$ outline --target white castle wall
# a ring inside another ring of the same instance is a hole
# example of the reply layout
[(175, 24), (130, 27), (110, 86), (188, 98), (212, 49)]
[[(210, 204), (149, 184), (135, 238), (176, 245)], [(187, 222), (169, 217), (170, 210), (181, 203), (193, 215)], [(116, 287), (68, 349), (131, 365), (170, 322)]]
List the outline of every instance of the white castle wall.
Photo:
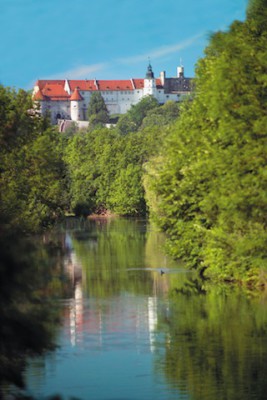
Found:
[(70, 101), (42, 101), (43, 105), (43, 110), (42, 114), (45, 114), (47, 111), (51, 116), (51, 120), (53, 124), (57, 123), (57, 119), (59, 118), (66, 119), (71, 119), (70, 105)]
[[(151, 86), (143, 89), (136, 89), (132, 91), (125, 91), (109, 93), (104, 91), (100, 93), (103, 97), (110, 115), (115, 114), (124, 114), (130, 109), (132, 105), (136, 105), (145, 95), (152, 95), (157, 99), (160, 104), (165, 104), (168, 100), (181, 101), (185, 94), (165, 94), (163, 89), (156, 89)], [(63, 119), (77, 121), (82, 121), (87, 120), (87, 111), (91, 95), (91, 92), (80, 92), (84, 99), (80, 101), (40, 101), (40, 112), (44, 115), (47, 111), (51, 116), (52, 123), (57, 123), (57, 119)]]
[(70, 109), (71, 119), (74, 121), (78, 121), (82, 119), (82, 116), (80, 111), (80, 107), (82, 108), (82, 104), (80, 105), (80, 101), (75, 101), (74, 100), (70, 101), (71, 104)]
[[(130, 109), (132, 105), (136, 105), (145, 96), (152, 95), (157, 99), (160, 104), (165, 104), (168, 100), (181, 101), (187, 94), (183, 92), (171, 93), (165, 93), (163, 88), (157, 88), (155, 78), (144, 78), (144, 88), (140, 89), (126, 90), (122, 91), (118, 90), (100, 91), (110, 115), (115, 114), (124, 114)], [(83, 99), (79, 101), (57, 100), (40, 101), (40, 112), (43, 114), (48, 111), (51, 116), (52, 123), (57, 123), (58, 119), (81, 121), (87, 120), (87, 109), (93, 92), (80, 90), (79, 92)], [(68, 80), (65, 80), (64, 90), (70, 95), (72, 94)], [(184, 68), (181, 66), (177, 68), (177, 76), (180, 77), (184, 75)], [(164, 71), (159, 75), (163, 86), (166, 79), (166, 75)], [(33, 94), (37, 93), (40, 87), (34, 86)], [(132, 83), (134, 87), (133, 80)]]

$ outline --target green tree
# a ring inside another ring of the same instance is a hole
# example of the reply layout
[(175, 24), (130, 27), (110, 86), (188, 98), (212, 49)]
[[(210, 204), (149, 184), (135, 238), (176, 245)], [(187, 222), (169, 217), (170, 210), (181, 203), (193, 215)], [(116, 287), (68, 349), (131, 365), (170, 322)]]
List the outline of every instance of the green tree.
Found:
[(1, 223), (13, 230), (19, 229), (28, 230), (35, 230), (59, 218), (63, 213), (66, 203), (65, 170), (61, 155), (62, 148), (61, 137), (55, 129), (50, 127), (47, 120), (33, 115), (33, 106), (30, 94), (21, 90), (17, 92), (8, 88), (0, 87), (0, 98), (2, 121), (0, 129), (0, 139), (1, 143), (0, 156), (1, 167), (0, 174), (0, 217)]
[(260, 284), (266, 281), (267, 209), (266, 184), (267, 141), (266, 124), (267, 85), (266, 76), (267, 64), (265, 50), (267, 43), (267, 27), (266, 23), (267, 9), (266, 1), (254, 1), (248, 9), (248, 19), (244, 22), (235, 21), (227, 32), (218, 32), (212, 36), (204, 58), (200, 60), (197, 67), (196, 89), (194, 100), (185, 105), (180, 118), (173, 129), (162, 154), (147, 166), (148, 175), (146, 179), (147, 195), (160, 225), (168, 234), (171, 252), (176, 256), (184, 258), (189, 266), (205, 270), (205, 275), (214, 279), (221, 279), (243, 281), (250, 285)]
[(104, 124), (108, 122), (109, 121), (109, 117), (107, 108), (104, 100), (100, 92), (93, 92), (90, 99), (87, 112), (89, 121), (91, 126), (93, 127), (99, 124)]
[(116, 127), (119, 132), (124, 135), (131, 132), (135, 132), (141, 127), (143, 120), (146, 116), (149, 111), (158, 108), (159, 104), (157, 100), (152, 96), (146, 96), (140, 101), (135, 105), (133, 105), (127, 113), (121, 116), (118, 122)]
[(180, 104), (170, 100), (165, 103), (165, 104), (158, 107), (153, 108), (147, 112), (142, 122), (141, 129), (146, 128), (144, 127), (161, 126), (168, 126), (166, 125), (171, 124), (179, 117), (180, 105)]

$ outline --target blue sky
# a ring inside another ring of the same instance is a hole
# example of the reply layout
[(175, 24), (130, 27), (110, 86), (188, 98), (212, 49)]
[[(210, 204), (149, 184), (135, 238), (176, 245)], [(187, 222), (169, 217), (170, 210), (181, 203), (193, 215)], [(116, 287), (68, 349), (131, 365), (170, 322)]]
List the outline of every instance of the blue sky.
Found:
[(19, 87), (29, 90), (37, 79), (94, 79), (124, 79), (144, 77), (149, 56), (156, 76), (165, 69), (167, 76), (174, 76), (182, 58), (186, 76), (194, 76), (194, 70), (197, 60), (203, 55), (203, 51), (208, 42), (209, 34), (218, 30), (226, 30), (234, 19), (244, 20), (247, 0), (86, 0), (0, 0), (0, 83), (6, 86)]

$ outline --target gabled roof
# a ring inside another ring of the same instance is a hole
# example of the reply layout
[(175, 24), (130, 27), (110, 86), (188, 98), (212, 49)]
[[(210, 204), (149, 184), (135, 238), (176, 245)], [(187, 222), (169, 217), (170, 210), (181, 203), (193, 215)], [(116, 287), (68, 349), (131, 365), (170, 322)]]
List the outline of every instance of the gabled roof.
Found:
[[(134, 79), (132, 80), (136, 89), (143, 89), (144, 87), (144, 79)], [(156, 87), (159, 89), (163, 89), (162, 83), (160, 78), (156, 79)]]
[(132, 91), (133, 89), (132, 83), (131, 80), (97, 80), (98, 89), (101, 91), (115, 91), (119, 90), (124, 91)]
[(48, 85), (51, 84), (57, 84), (62, 86), (63, 88), (65, 84), (65, 80), (38, 80), (35, 85), (36, 86), (37, 86), (42, 90), (48, 83)]
[(95, 80), (68, 80), (68, 82), (71, 92), (72, 92), (77, 88), (82, 91), (90, 91), (97, 90), (97, 86), (95, 84)]
[[(84, 100), (80, 92), (81, 91), (131, 91), (140, 89), (141, 91), (144, 87), (144, 78), (140, 79), (118, 80), (68, 80), (68, 85), (70, 89), (71, 95), (65, 90), (65, 80), (38, 80), (35, 86), (39, 88), (34, 97), (35, 100), (51, 100), (55, 101)], [(160, 79), (156, 79), (156, 85), (158, 89), (162, 89), (163, 87)]]
[[(130, 79), (128, 80), (68, 80), (68, 82), (71, 92), (72, 90), (73, 92), (76, 87), (80, 90), (83, 91), (98, 91), (96, 90), (105, 91), (129, 91), (133, 90), (132, 80)], [(144, 79), (140, 79), (137, 81), (142, 81), (142, 87), (144, 86), (143, 83)]]
[(144, 79), (132, 79), (133, 83), (134, 83), (135, 89), (143, 89), (144, 85)]
[[(47, 97), (51, 100), (69, 100), (70, 95), (64, 90), (64, 83), (63, 85), (57, 81), (47, 81), (42, 89), (42, 94)], [(63, 83), (65, 82), (63, 81), (62, 81)]]
[(34, 94), (33, 99), (35, 101), (41, 101), (48, 100), (46, 96), (44, 96), (40, 90), (39, 88), (38, 91)]
[(163, 87), (161, 79), (157, 78), (159, 79), (156, 79), (156, 87), (159, 89), (163, 89)]

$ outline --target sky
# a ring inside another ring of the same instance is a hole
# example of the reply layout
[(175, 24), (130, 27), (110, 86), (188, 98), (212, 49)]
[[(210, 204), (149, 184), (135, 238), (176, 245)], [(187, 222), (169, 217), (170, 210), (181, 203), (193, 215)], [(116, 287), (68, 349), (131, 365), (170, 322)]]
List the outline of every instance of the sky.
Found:
[(181, 63), (184, 67), (186, 77), (193, 77), (196, 63), (202, 57), (211, 33), (220, 30), (226, 30), (234, 20), (244, 20), (248, 0), (43, 0), (0, 0), (0, 83), (4, 85), (28, 90), (32, 88), (37, 79), (119, 79), (144, 78), (149, 60), (157, 78), (161, 71), (166, 71), (166, 77), (176, 76), (176, 69)]

